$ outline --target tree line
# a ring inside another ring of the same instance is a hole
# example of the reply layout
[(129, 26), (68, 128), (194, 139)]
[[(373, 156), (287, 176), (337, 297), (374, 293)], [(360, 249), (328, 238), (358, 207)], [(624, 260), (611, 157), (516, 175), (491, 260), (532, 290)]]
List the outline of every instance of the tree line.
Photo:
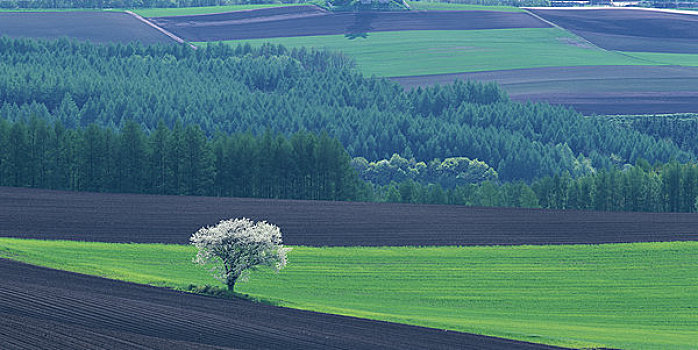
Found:
[(537, 180), (530, 184), (520, 182), (498, 183), (489, 181), (475, 184), (461, 185), (449, 190), (433, 184), (423, 184), (410, 180), (383, 186), (376, 186), (374, 200), (382, 201), (500, 207), (516, 207), (610, 211), (669, 212), (698, 212), (698, 167), (695, 163), (683, 164), (676, 162), (651, 166), (647, 161), (639, 160), (636, 165), (606, 170), (574, 179), (567, 173)]
[[(409, 179), (384, 185), (361, 181), (348, 154), (337, 140), (324, 133), (297, 132), (288, 137), (269, 131), (257, 136), (248, 133), (227, 135), (222, 132), (208, 138), (197, 125), (184, 126), (178, 121), (171, 130), (162, 122), (148, 134), (136, 122), (128, 122), (119, 130), (91, 125), (84, 128), (67, 129), (59, 121), (52, 125), (39, 118), (32, 118), (28, 123), (0, 121), (0, 186), (10, 186), (82, 191), (324, 200), (350, 200), (517, 207), (613, 211), (698, 212), (698, 165), (674, 163), (652, 165), (641, 159), (636, 165), (606, 170), (576, 178), (566, 174), (541, 178), (529, 184), (520, 181), (500, 183), (490, 178), (474, 183), (445, 187), (440, 184), (422, 183)], [(455, 158), (438, 163), (432, 161), (433, 171), (466, 171), (473, 166), (476, 174), (487, 174), (492, 169), (465, 159)], [(401, 162), (396, 156), (390, 161)]]
[(407, 158), (427, 159), (461, 157), (481, 160), (497, 172), (500, 181), (530, 181), (567, 172), (575, 178), (595, 171), (633, 163), (640, 158), (663, 164), (674, 159), (683, 163), (695, 158), (695, 152), (672, 141), (627, 128), (620, 128), (611, 121), (585, 117), (570, 109), (535, 103), (522, 104), (511, 102), (503, 91), (493, 84), (465, 82), (406, 91), (393, 81), (366, 77), (354, 70), (352, 61), (340, 54), (318, 50), (292, 49), (270, 44), (260, 46), (212, 44), (198, 50), (178, 45), (145, 46), (138, 44), (96, 45), (65, 40), (47, 41), (0, 38), (0, 117), (12, 121), (28, 121), (32, 115), (50, 122), (59, 121), (68, 129), (84, 128), (92, 124), (115, 129), (123, 128), (128, 120), (136, 122), (148, 133), (156, 129), (160, 120), (171, 129), (179, 119), (183, 126), (196, 125), (210, 138), (218, 132), (263, 134), (267, 129), (287, 135), (306, 130), (318, 134), (324, 131), (340, 142), (352, 157), (363, 157), (372, 163), (399, 154)]
[(197, 125), (184, 126), (179, 122), (171, 129), (160, 123), (151, 133), (145, 133), (139, 124), (128, 120), (121, 129), (106, 128), (91, 124), (84, 128), (68, 129), (59, 122), (52, 124), (35, 117), (26, 123), (21, 121), (12, 123), (0, 118), (0, 186), (10, 186), (82, 191), (135, 193), (327, 200), (356, 200), (360, 189), (356, 173), (350, 164), (350, 158), (339, 142), (325, 134), (298, 132), (289, 137), (269, 131), (257, 136), (247, 133), (230, 135), (219, 133), (209, 139)]

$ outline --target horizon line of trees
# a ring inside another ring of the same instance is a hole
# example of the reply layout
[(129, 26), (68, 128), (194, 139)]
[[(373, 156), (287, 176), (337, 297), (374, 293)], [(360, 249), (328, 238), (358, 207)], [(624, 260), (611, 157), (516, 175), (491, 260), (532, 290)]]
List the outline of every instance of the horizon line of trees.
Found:
[(52, 124), (38, 118), (13, 123), (0, 118), (0, 186), (10, 186), (82, 191), (291, 199), (380, 201), (478, 206), (495, 206), (612, 211), (698, 212), (698, 165), (694, 163), (681, 164), (677, 162), (651, 165), (642, 159), (633, 166), (604, 170), (576, 178), (566, 174), (538, 179), (529, 184), (521, 181), (502, 183), (491, 181), (456, 186), (449, 189), (437, 184), (423, 184), (410, 180), (383, 186), (361, 181), (349, 155), (339, 142), (324, 133), (297, 132), (289, 137), (268, 131), (258, 137), (248, 133), (227, 134), (221, 133), (209, 138), (195, 125), (184, 126), (178, 121), (173, 129), (160, 122), (155, 130), (147, 134), (136, 122), (126, 122), (121, 130), (90, 125), (84, 128), (67, 129), (59, 122)]
[(359, 180), (350, 163), (351, 159), (339, 142), (324, 133), (318, 135), (307, 132), (294, 133), (289, 137), (268, 131), (258, 136), (246, 133), (228, 135), (220, 133), (209, 139), (197, 125), (184, 126), (179, 122), (171, 129), (160, 122), (155, 130), (147, 134), (136, 122), (126, 122), (121, 130), (99, 127), (92, 123), (85, 128), (67, 129), (59, 121), (51, 125), (40, 118), (33, 118), (27, 123), (21, 121), (12, 123), (0, 118), (0, 186), (28, 187), (79, 191), (218, 196), (320, 200), (357, 200)]

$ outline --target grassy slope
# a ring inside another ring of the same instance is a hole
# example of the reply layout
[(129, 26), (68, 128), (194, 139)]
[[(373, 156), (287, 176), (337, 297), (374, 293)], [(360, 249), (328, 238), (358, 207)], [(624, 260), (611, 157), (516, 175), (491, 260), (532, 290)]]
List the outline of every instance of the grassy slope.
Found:
[(507, 6), (490, 6), (466, 4), (462, 4), (439, 2), (411, 1), (407, 1), (408, 5), (414, 10), (425, 11), (423, 10), (452, 11), (476, 11), (480, 10), (485, 11), (518, 12), (524, 12), (523, 10), (517, 7)]
[[(268, 271), (254, 272), (249, 282), (239, 284), (238, 290), (254, 296), (275, 300), (285, 306), (492, 335), (531, 341), (578, 347), (600, 345), (611, 347), (642, 349), (688, 349), (698, 343), (698, 315), (695, 311), (698, 289), (698, 242), (598, 245), (491, 247), (461, 247), (321, 248), (295, 247), (289, 258), (289, 266), (278, 275)], [(0, 255), (31, 263), (62, 269), (149, 284), (184, 288), (191, 283), (199, 285), (217, 284), (202, 268), (192, 265), (193, 247), (170, 245), (131, 245), (77, 242), (0, 239)]]
[(688, 66), (698, 66), (698, 54), (686, 54), (666, 53), (644, 52), (624, 52), (624, 54), (641, 59), (645, 60), (649, 62), (648, 64), (658, 63), (663, 64), (675, 65)]
[(289, 47), (310, 46), (342, 51), (355, 59), (360, 70), (370, 75), (385, 76), (406, 76), (481, 71), (557, 66), (606, 65), (630, 65), (649, 64), (645, 61), (617, 53), (581, 46), (570, 33), (555, 28), (541, 29), (509, 29), (454, 31), (413, 31), (368, 33), (366, 38), (349, 39), (342, 35), (293, 37), (239, 41), (230, 43), (248, 42), (252, 44), (267, 42), (280, 43)]

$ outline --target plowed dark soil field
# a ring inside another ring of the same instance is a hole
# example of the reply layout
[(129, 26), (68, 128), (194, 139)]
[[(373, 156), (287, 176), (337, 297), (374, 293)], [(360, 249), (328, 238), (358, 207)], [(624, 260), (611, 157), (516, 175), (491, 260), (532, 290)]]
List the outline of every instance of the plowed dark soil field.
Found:
[(225, 300), (41, 268), (0, 259), (0, 327), (0, 346), (3, 350), (28, 349), (281, 349), (548, 349), (554, 347), (462, 333), (276, 307), (242, 300)]
[(553, 23), (573, 32), (600, 47), (610, 50), (648, 52), (687, 53), (698, 53), (698, 15), (682, 14), (634, 9), (541, 9), (531, 9), (530, 11)]
[(280, 37), (321, 35), (354, 34), (381, 31), (424, 30), (461, 30), (515, 28), (544, 28), (550, 25), (526, 13), (520, 12), (469, 11), (390, 12), (330, 13), (313, 6), (292, 6), (206, 15), (159, 17), (148, 18), (152, 22), (186, 40), (195, 42)]
[(508, 208), (479, 208), (455, 206), (275, 200), (139, 195), (66, 192), (0, 187), (0, 236), (114, 242), (152, 242), (185, 244), (192, 233), (202, 226), (215, 224), (221, 219), (240, 217), (269, 220), (283, 229), (285, 243), (293, 245), (326, 246), (484, 245), (495, 244), (549, 244), (698, 240), (698, 214), (680, 213), (641, 213), (565, 211)]
[(0, 36), (52, 39), (66, 37), (78, 40), (95, 42), (99, 43), (116, 42), (124, 43), (134, 41), (139, 41), (146, 44), (159, 43), (174, 43), (173, 40), (130, 15), (125, 13), (109, 12), (42, 12), (38, 13), (20, 12), (18, 13), (0, 13)]
[(555, 67), (437, 75), (392, 78), (407, 89), (436, 84), (447, 84), (457, 79), (466, 80), (495, 81), (507, 91), (512, 99), (518, 101), (541, 101), (557, 104), (568, 105), (585, 114), (647, 114), (698, 113), (698, 67), (660, 66), (582, 66), (580, 67)]

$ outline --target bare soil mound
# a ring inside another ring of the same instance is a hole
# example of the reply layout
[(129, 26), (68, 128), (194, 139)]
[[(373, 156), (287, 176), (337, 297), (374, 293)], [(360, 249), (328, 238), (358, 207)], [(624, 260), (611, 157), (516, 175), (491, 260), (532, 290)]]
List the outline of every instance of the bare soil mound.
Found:
[(283, 229), (285, 243), (293, 245), (326, 246), (378, 246), (554, 244), (698, 240), (698, 214), (682, 213), (638, 213), (575, 211), (401, 204), (247, 199), (87, 193), (0, 187), (0, 236), (114, 242), (165, 243), (186, 244), (190, 235), (200, 227), (217, 223), (221, 219), (244, 217), (273, 222)]
[(109, 12), (21, 12), (17, 13), (0, 13), (0, 36), (52, 39), (63, 37), (84, 41), (100, 43), (114, 42), (125, 43), (133, 41), (138, 41), (146, 44), (159, 43), (175, 43), (171, 39), (153, 28), (125, 13)]
[(530, 11), (541, 17), (581, 36), (600, 47), (610, 50), (650, 52), (685, 53), (698, 53), (698, 16), (695, 15), (633, 9), (587, 9), (583, 10), (547, 9), (531, 9)]
[(280, 37), (323, 35), (358, 34), (380, 31), (424, 30), (455, 30), (517, 28), (544, 28), (550, 26), (527, 13), (484, 11), (451, 11), (330, 13), (313, 6), (291, 6), (274, 8), (205, 15), (160, 17), (149, 18), (153, 23), (189, 41), (195, 42)]
[(548, 346), (455, 332), (276, 307), (243, 300), (225, 300), (42, 268), (0, 259), (0, 339), (3, 350), (27, 349), (330, 349), (556, 349)]
[(406, 88), (450, 83), (457, 79), (464, 80), (495, 81), (507, 91), (512, 99), (518, 101), (536, 101), (570, 106), (585, 114), (645, 114), (698, 113), (698, 67), (660, 66), (582, 66), (580, 67), (554, 67), (435, 75), (391, 78)]

